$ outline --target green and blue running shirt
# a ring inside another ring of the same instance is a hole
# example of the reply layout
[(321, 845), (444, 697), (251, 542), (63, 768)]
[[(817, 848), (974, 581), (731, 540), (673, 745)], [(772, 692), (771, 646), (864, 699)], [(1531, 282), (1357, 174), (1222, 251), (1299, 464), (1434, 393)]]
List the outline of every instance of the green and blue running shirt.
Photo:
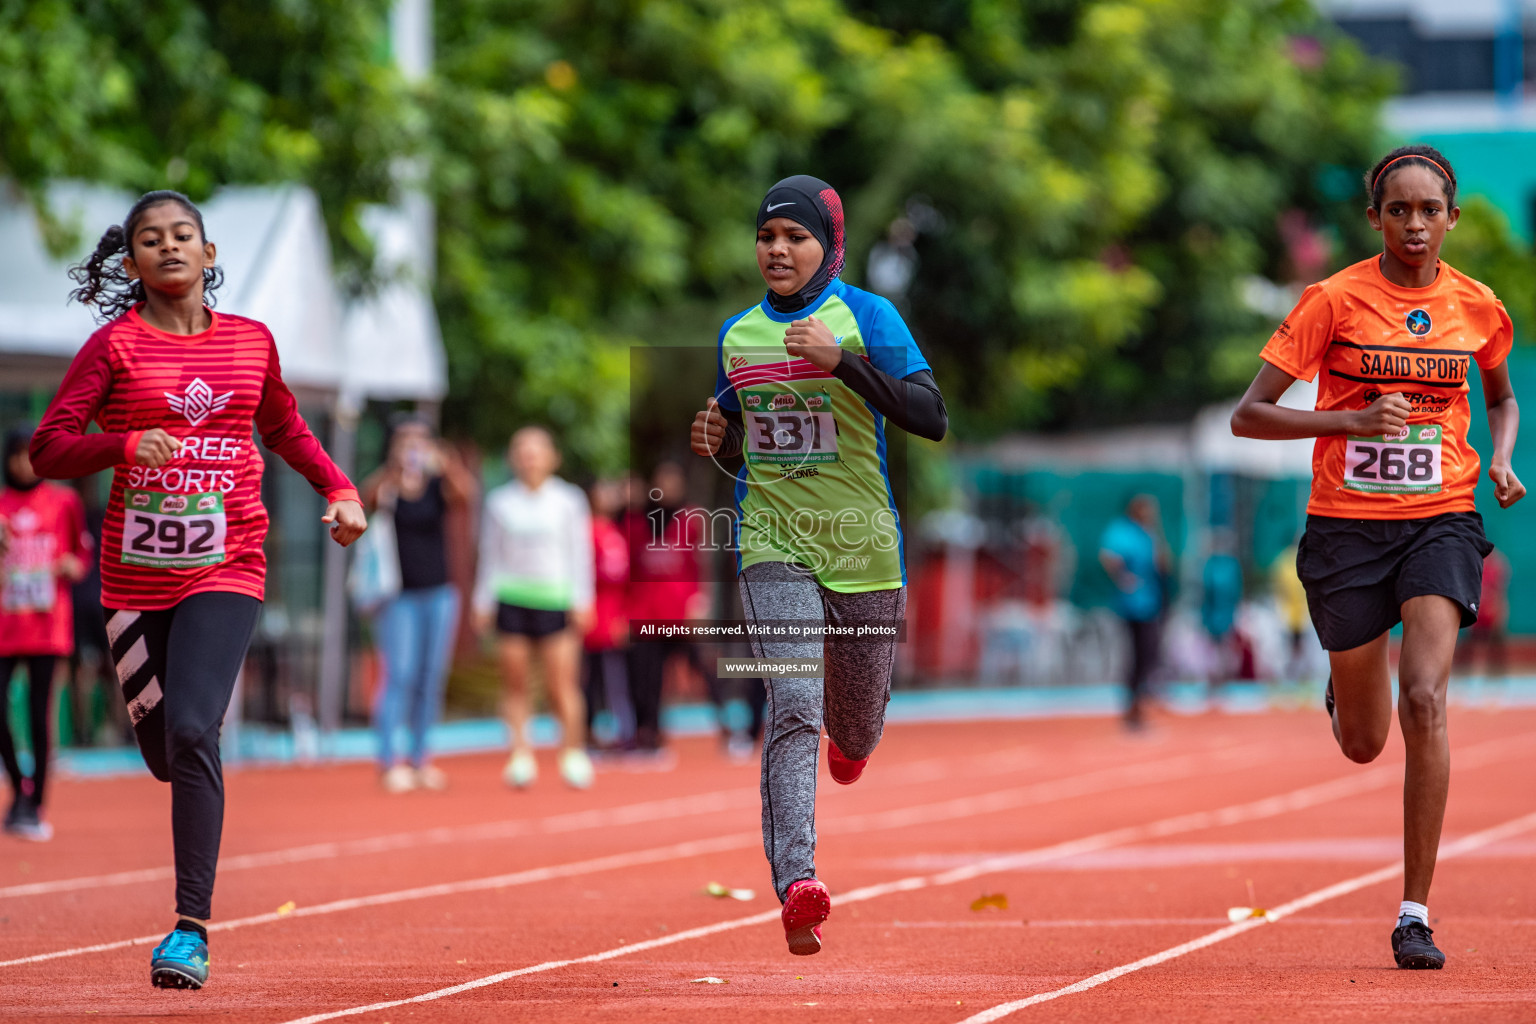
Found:
[(738, 569), (765, 561), (794, 561), (808, 566), (822, 585), (843, 594), (892, 589), (906, 584), (903, 540), (889, 475), (884, 417), (845, 383), (806, 360), (787, 354), (783, 333), (791, 322), (816, 316), (830, 328), (840, 347), (898, 379), (930, 368), (898, 312), (888, 300), (834, 279), (811, 306), (790, 314), (777, 313), (764, 301), (726, 321), (719, 334), (716, 397), (722, 409), (741, 413), (745, 430), (742, 446), (744, 462), (736, 483)]

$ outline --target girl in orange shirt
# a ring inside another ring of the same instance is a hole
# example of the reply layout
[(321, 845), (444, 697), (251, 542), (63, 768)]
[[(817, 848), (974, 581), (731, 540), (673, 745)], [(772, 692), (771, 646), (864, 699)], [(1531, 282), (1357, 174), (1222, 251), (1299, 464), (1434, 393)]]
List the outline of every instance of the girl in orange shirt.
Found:
[[(1403, 622), (1397, 714), (1405, 740), (1404, 893), (1391, 945), (1399, 968), (1440, 969), (1446, 959), (1433, 941), (1426, 908), (1447, 798), (1449, 767), (1445, 698), (1458, 630), (1476, 621), (1484, 557), (1492, 550), (1472, 498), (1481, 464), (1469, 441), (1468, 373), (1475, 367), (1481, 377), (1494, 448), (1488, 470), (1499, 506), (1507, 508), (1526, 494), (1510, 465), (1518, 428), (1518, 410), (1505, 361), (1513, 340), (1510, 319), (1491, 290), (1439, 260), (1441, 244), (1459, 216), (1454, 170), (1439, 152), (1428, 146), (1404, 146), (1388, 154), (1367, 174), (1368, 220), (1383, 237), (1384, 251), (1308, 288), (1261, 353), (1264, 363), (1231, 419), (1235, 435), (1267, 439), (1315, 438), (1313, 487), (1297, 563), (1314, 623), (1332, 664), (1325, 702), (1340, 749), (1354, 762), (1371, 762), (1385, 747), (1393, 714), (1387, 631)], [(1296, 379), (1312, 380), (1322, 372), (1314, 411), (1287, 409), (1277, 402)]]

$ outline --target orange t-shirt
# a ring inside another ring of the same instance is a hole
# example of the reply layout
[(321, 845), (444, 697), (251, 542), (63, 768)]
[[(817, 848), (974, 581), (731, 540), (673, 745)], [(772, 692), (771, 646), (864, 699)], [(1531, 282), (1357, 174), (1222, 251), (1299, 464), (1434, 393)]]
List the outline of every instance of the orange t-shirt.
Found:
[(1509, 354), (1513, 339), (1511, 320), (1492, 290), (1441, 262), (1437, 280), (1426, 288), (1406, 288), (1386, 280), (1374, 256), (1307, 288), (1293, 311), (1266, 344), (1261, 358), (1293, 377), (1310, 381), (1323, 370), (1315, 409), (1325, 411), (1364, 409), (1384, 393), (1401, 392), (1414, 407), (1405, 431), (1393, 437), (1356, 438), (1337, 435), (1316, 439), (1309, 513), (1342, 518), (1413, 519), (1475, 509), (1473, 495), (1480, 471), (1479, 457), (1466, 438), (1470, 420), (1467, 377), (1472, 361), (1485, 370), (1498, 366)]

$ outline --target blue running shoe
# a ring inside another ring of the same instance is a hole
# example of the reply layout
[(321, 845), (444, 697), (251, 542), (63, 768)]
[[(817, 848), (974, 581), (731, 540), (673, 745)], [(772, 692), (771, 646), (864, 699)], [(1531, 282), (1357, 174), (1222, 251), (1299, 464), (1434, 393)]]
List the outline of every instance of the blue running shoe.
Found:
[(209, 971), (209, 953), (205, 941), (192, 931), (178, 929), (173, 931), (153, 950), (151, 962), (151, 982), (156, 988), (199, 989), (207, 982)]

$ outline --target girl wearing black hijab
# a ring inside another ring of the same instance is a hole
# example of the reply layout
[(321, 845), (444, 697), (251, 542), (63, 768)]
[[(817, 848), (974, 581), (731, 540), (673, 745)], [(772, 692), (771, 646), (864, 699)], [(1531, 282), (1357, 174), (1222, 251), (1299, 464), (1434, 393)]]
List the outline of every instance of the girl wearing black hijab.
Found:
[(726, 321), (719, 335), (717, 390), (692, 424), (691, 448), (702, 457), (744, 459), (736, 478), (738, 581), (748, 623), (771, 631), (752, 637), (756, 657), (823, 663), (821, 676), (794, 669), (770, 678), (762, 763), (763, 833), (790, 953), (818, 953), (831, 899), (815, 873), (815, 791), (821, 726), (828, 727), (828, 771), (839, 784), (855, 782), (880, 739), (907, 594), (902, 539), (886, 458), (886, 423), (936, 441), (948, 429), (944, 404), (926, 360), (891, 302), (843, 282), (844, 224), (841, 199), (830, 184), (799, 174), (779, 182), (765, 195), (757, 214), (757, 261), (768, 290), (761, 302)]

